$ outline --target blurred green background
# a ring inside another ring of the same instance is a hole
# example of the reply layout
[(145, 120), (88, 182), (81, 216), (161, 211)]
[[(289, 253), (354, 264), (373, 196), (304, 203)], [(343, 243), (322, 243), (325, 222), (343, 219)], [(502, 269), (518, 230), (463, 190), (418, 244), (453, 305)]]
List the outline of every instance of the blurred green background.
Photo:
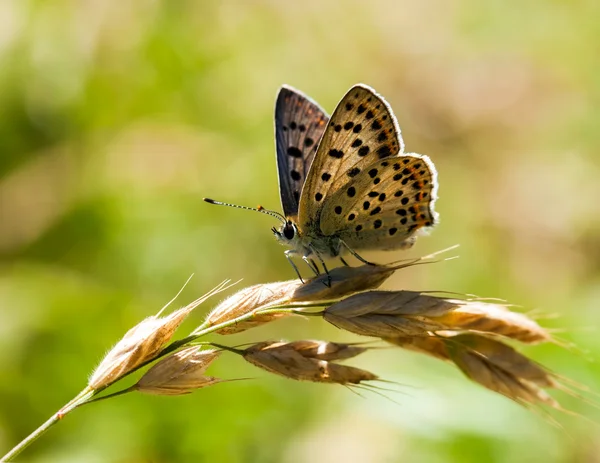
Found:
[[(279, 210), (272, 121), (275, 94), (281, 83), (289, 83), (314, 97), (329, 113), (351, 84), (364, 81), (385, 96), (396, 112), (408, 150), (430, 155), (439, 170), (441, 225), (408, 252), (368, 255), (379, 262), (420, 255), (459, 243), (460, 259), (401, 271), (385, 284), (385, 288), (454, 291), (507, 299), (527, 311), (535, 309), (557, 317), (543, 322), (588, 353), (572, 352), (551, 345), (523, 350), (559, 373), (600, 391), (598, 315), (600, 295), (600, 68), (600, 3), (592, 0), (507, 2), (466, 0), (285, 1), (52, 1), (0, 0), (0, 448), (7, 451), (77, 393), (105, 352), (135, 323), (160, 309), (192, 273), (196, 274), (177, 302), (183, 305), (227, 278), (244, 279), (237, 287), (295, 277), (268, 228), (276, 224), (270, 217), (203, 204), (202, 196)], [(223, 356), (209, 371), (223, 378), (254, 377), (252, 381), (223, 384), (180, 398), (129, 395), (81, 408), (23, 453), (23, 462), (127, 462), (221, 461), (226, 462), (600, 462), (600, 412), (589, 404), (557, 392), (554, 397), (584, 418), (555, 414), (564, 428), (554, 428), (539, 416), (466, 380), (455, 368), (417, 354), (391, 349), (365, 354), (352, 363), (408, 386), (396, 387), (407, 394), (386, 393), (397, 404), (375, 394), (356, 395), (342, 387), (293, 382), (261, 372), (232, 356)], [(315, 320), (280, 321), (222, 341), (232, 344), (278, 338), (357, 341), (356, 337)], [(220, 296), (203, 305), (182, 327), (182, 336), (198, 325)]]

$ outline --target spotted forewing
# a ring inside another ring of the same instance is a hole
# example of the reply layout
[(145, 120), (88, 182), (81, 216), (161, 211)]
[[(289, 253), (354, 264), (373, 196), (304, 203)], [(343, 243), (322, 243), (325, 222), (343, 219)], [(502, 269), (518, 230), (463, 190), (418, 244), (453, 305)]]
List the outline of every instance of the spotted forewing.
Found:
[(350, 89), (335, 109), (320, 143), (302, 191), (299, 208), (299, 229), (317, 235), (338, 236), (351, 247), (358, 249), (392, 249), (401, 247), (418, 229), (434, 225), (436, 217), (433, 207), (437, 182), (434, 166), (427, 157), (416, 154), (403, 154), (404, 147), (399, 128), (391, 109), (385, 100), (369, 87), (359, 84)]

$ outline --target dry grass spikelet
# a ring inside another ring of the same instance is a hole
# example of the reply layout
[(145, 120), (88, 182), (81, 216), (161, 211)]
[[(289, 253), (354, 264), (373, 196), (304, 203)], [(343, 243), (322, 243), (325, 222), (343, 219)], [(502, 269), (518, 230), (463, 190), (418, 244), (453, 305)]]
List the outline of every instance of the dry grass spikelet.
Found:
[(523, 314), (511, 311), (503, 305), (474, 301), (447, 300), (458, 305), (455, 309), (443, 315), (431, 318), (441, 325), (441, 330), (474, 331), (502, 336), (525, 343), (531, 344), (552, 341), (550, 334), (537, 323)]
[[(261, 309), (286, 304), (289, 299), (289, 294), (303, 284), (298, 280), (256, 285), (242, 289), (223, 301), (208, 314), (205, 325), (209, 327), (221, 324), (235, 319), (248, 313)], [(287, 313), (272, 313), (268, 314), (257, 315), (250, 319), (242, 321), (234, 325), (223, 328), (215, 332), (222, 335), (233, 334), (291, 315)]]
[(124, 336), (107, 354), (92, 374), (87, 385), (92, 389), (98, 389), (106, 387), (142, 364), (153, 359), (170, 340), (178, 327), (194, 309), (211, 296), (224, 289), (228, 282), (224, 282), (208, 293), (182, 308), (177, 310), (165, 317), (159, 317), (160, 313), (147, 318), (128, 331)]
[[(227, 322), (249, 313), (276, 307), (296, 306), (303, 303), (329, 303), (360, 291), (377, 288), (398, 269), (410, 265), (405, 263), (397, 266), (367, 265), (356, 267), (339, 267), (330, 271), (329, 277), (325, 274), (312, 278), (303, 283), (299, 279), (294, 280), (250, 286), (239, 291), (226, 299), (208, 314), (205, 325), (209, 327)], [(251, 318), (221, 329), (216, 332), (222, 335), (234, 334), (291, 315), (287, 313), (269, 313), (267, 314), (257, 314)], [(330, 276), (331, 282), (327, 281)]]
[(217, 378), (206, 376), (204, 374), (209, 365), (217, 359), (221, 352), (216, 350), (203, 350), (194, 346), (179, 351), (164, 358), (146, 372), (133, 387), (137, 391), (148, 394), (161, 395), (180, 395), (187, 394), (197, 389), (209, 386), (223, 381)]
[(315, 340), (300, 340), (287, 343), (288, 345), (305, 357), (313, 358), (321, 360), (332, 361), (349, 359), (361, 354), (370, 349), (357, 344), (339, 343)]
[(351, 296), (326, 308), (323, 315), (326, 320), (338, 327), (358, 334), (385, 338), (400, 336), (426, 336), (428, 332), (445, 331), (472, 331), (507, 337), (527, 343), (534, 343), (553, 340), (548, 332), (523, 314), (512, 312), (503, 306), (479, 301), (458, 300), (439, 297), (411, 291), (370, 291)]
[(525, 405), (544, 404), (560, 410), (561, 408), (557, 401), (554, 399), (534, 382), (528, 380), (520, 376), (507, 365), (505, 366), (510, 368), (504, 368), (478, 352), (470, 349), (464, 349), (458, 348), (452, 355), (452, 359), (465, 375), (474, 381), (491, 390), (501, 394), (520, 404)]
[(356, 267), (348, 267), (350, 266), (338, 267), (330, 270), (329, 275), (325, 274), (315, 277), (307, 281), (306, 284), (300, 285), (291, 295), (289, 300), (292, 302), (307, 302), (336, 301), (355, 293), (378, 288), (398, 269), (407, 267), (416, 263), (419, 259), (399, 264), (395, 266), (379, 265), (363, 265)]
[[(313, 356), (313, 350), (303, 348), (313, 341), (300, 342), (295, 343), (279, 342), (264, 342), (256, 344), (242, 351), (241, 355), (250, 363), (269, 372), (295, 380), (323, 383), (333, 383), (345, 385), (355, 385), (365, 381), (371, 381), (379, 378), (374, 374), (362, 369), (338, 364), (330, 361), (320, 359), (320, 353)], [(339, 349), (339, 353), (345, 349)]]
[(360, 335), (384, 338), (400, 336), (425, 336), (430, 331), (434, 330), (438, 325), (423, 320), (410, 318), (407, 314), (424, 312), (438, 306), (437, 310), (441, 312), (452, 309), (452, 305), (441, 299), (422, 298), (420, 293), (409, 291), (370, 291), (357, 294), (349, 297), (326, 308), (323, 313), (323, 318), (330, 323), (340, 328)]
[(547, 394), (542, 388), (555, 388), (566, 390), (557, 380), (554, 374), (509, 346), (499, 341), (475, 334), (463, 334), (445, 333), (447, 337), (433, 335), (426, 337), (398, 337), (385, 339), (386, 341), (407, 349), (420, 352), (442, 360), (453, 362), (470, 379), (491, 390), (501, 394), (523, 405), (544, 404), (562, 410), (558, 402)]

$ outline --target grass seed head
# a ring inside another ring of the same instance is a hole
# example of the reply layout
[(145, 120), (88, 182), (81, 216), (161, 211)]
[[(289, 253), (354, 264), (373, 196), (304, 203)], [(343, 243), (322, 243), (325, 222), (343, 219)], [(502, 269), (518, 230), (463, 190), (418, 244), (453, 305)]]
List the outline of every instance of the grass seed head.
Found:
[(452, 359), (465, 375), (474, 381), (487, 388), (493, 391), (501, 394), (522, 405), (535, 405), (544, 404), (557, 409), (562, 409), (557, 401), (535, 383), (524, 378), (518, 376), (516, 371), (512, 371), (510, 368), (506, 369), (494, 363), (484, 356), (475, 351), (468, 349), (457, 349), (452, 355)]
[[(308, 280), (303, 284), (299, 279), (266, 284), (260, 284), (245, 288), (239, 291), (225, 300), (209, 313), (206, 320), (209, 327), (233, 320), (248, 313), (277, 306), (285, 306), (300, 302), (325, 302), (337, 300), (351, 294), (361, 291), (378, 287), (400, 267), (377, 266), (365, 265), (357, 267), (339, 267), (330, 271), (331, 284), (329, 284), (327, 275), (321, 275)], [(272, 314), (260, 314), (231, 326), (223, 328), (216, 332), (223, 335), (238, 333), (289, 315), (285, 313), (274, 313)]]
[(405, 316), (401, 309), (405, 306), (410, 314), (425, 302), (424, 308), (430, 308), (432, 301), (444, 306), (444, 300), (437, 301), (421, 297), (420, 293), (408, 291), (370, 291), (351, 296), (326, 308), (323, 313), (323, 318), (330, 323), (342, 329), (361, 335), (385, 338), (391, 338), (399, 336), (424, 336), (438, 325), (429, 323), (426, 319), (415, 319)]
[(290, 296), (290, 301), (297, 302), (307, 302), (334, 301), (358, 292), (364, 291), (377, 288), (391, 276), (400, 267), (396, 266), (374, 265), (364, 265), (356, 267), (337, 267), (329, 271), (329, 276), (325, 274), (307, 280), (306, 283), (296, 288)]
[(242, 354), (247, 361), (260, 368), (275, 374), (300, 381), (309, 381), (323, 383), (334, 383), (346, 385), (358, 384), (363, 381), (376, 380), (377, 376), (365, 370), (338, 364), (315, 357), (305, 356), (309, 352), (301, 348), (298, 351), (299, 344), (280, 342), (263, 342), (247, 348)]
[(445, 333), (446, 337), (432, 335), (428, 337), (399, 337), (385, 339), (386, 341), (407, 349), (420, 352), (442, 360), (454, 362), (468, 378), (493, 391), (501, 394), (523, 405), (545, 404), (557, 409), (561, 409), (558, 403), (541, 388), (564, 388), (555, 378), (553, 374), (511, 347), (499, 341), (476, 334), (463, 334)]
[(138, 392), (157, 395), (178, 395), (187, 394), (197, 389), (209, 386), (218, 383), (220, 379), (203, 375), (211, 363), (219, 357), (221, 351), (211, 350), (202, 350), (198, 347), (189, 347), (164, 358), (146, 372), (134, 387)]
[(171, 338), (178, 327), (192, 311), (214, 293), (219, 291), (220, 287), (218, 287), (190, 304), (163, 317), (156, 315), (148, 317), (128, 331), (124, 336), (107, 354), (92, 374), (87, 385), (93, 389), (103, 388), (111, 384), (140, 365), (154, 358)]
[[(302, 283), (298, 280), (292, 280), (281, 282), (255, 285), (243, 289), (234, 294), (222, 302), (208, 314), (206, 321), (207, 326), (214, 326), (234, 319), (257, 310), (279, 305), (284, 304), (288, 301), (290, 296)], [(269, 322), (290, 315), (285, 313), (276, 313), (259, 315), (231, 326), (216, 331), (220, 335), (234, 334)]]
[(477, 332), (506, 337), (528, 343), (533, 343), (552, 340), (549, 333), (523, 314), (512, 312), (502, 305), (473, 301), (450, 299), (409, 291), (369, 291), (351, 296), (326, 308), (323, 315), (326, 320), (338, 327), (358, 334), (386, 338), (425, 335), (427, 331)]
[(441, 325), (441, 330), (469, 331), (487, 333), (512, 339), (525, 343), (531, 344), (552, 341), (550, 334), (537, 323), (529, 318), (525, 314), (510, 311), (505, 306), (477, 301), (447, 300), (456, 304), (456, 308), (443, 315), (431, 318)]
[(329, 341), (307, 340), (301, 340), (288, 343), (292, 348), (305, 357), (313, 358), (321, 360), (332, 361), (343, 360), (351, 358), (361, 354), (368, 350), (369, 348), (354, 344), (327, 342)]
[(457, 350), (469, 350), (478, 354), (483, 357), (489, 362), (502, 369), (508, 371), (513, 375), (544, 388), (555, 388), (560, 387), (553, 374), (536, 362), (530, 359), (510, 346), (497, 340), (473, 334), (462, 334), (450, 338), (446, 341), (449, 346), (449, 350), (454, 356)]

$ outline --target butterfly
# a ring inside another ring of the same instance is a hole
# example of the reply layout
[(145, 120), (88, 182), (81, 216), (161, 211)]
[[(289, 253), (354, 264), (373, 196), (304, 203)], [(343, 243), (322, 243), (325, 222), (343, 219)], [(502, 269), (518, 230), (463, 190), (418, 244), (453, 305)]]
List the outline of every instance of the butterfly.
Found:
[(404, 153), (404, 145), (399, 127), (391, 108), (384, 98), (367, 85), (357, 84), (348, 91), (338, 104), (330, 118), (316, 102), (301, 92), (287, 85), (282, 86), (277, 96), (275, 111), (275, 133), (280, 195), (283, 215), (260, 207), (256, 209), (205, 199), (209, 203), (259, 211), (279, 218), (282, 226), (271, 229), (278, 241), (291, 248), (284, 253), (300, 278), (300, 273), (290, 256), (299, 254), (317, 275), (321, 272), (312, 257), (319, 260), (325, 272), (329, 273), (323, 259), (338, 257), (347, 265), (342, 256), (348, 252), (364, 263), (369, 263), (356, 251), (405, 249), (413, 245), (418, 235), (436, 225), (439, 219), (434, 209), (438, 186), (436, 168), (428, 156), (412, 153)]

